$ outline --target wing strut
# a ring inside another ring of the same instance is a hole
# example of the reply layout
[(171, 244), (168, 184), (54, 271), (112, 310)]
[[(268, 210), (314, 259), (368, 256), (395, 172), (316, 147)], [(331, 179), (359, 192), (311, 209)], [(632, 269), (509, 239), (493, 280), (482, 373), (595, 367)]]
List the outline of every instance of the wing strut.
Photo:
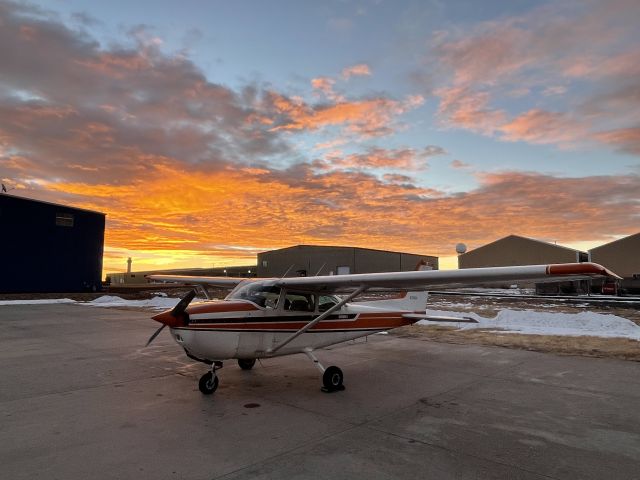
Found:
[(362, 285), (338, 303), (333, 306), (308, 323), (279, 344), (271, 348), (266, 351), (267, 354), (272, 354), (277, 351), (308, 330), (340, 308), (348, 302), (365, 291), (370, 287)]
[(197, 287), (199, 287), (202, 292), (207, 300), (211, 300), (211, 295), (210, 297), (209, 292), (204, 284), (198, 284)]

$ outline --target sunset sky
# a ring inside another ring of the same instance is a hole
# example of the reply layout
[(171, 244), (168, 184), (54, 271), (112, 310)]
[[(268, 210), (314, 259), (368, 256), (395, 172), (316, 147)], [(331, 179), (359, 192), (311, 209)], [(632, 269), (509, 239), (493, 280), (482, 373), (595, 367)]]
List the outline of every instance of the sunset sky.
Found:
[(301, 243), (368, 247), (442, 256), (442, 267), (454, 266), (455, 244), (462, 241), (472, 248), (512, 233), (585, 249), (640, 230), (640, 2), (636, 0), (581, 1), (273, 1), (73, 1), (0, 2), (0, 177), (13, 194), (98, 210), (107, 213), (105, 271), (122, 271), (131, 255), (135, 269), (218, 266), (253, 263), (257, 252)]

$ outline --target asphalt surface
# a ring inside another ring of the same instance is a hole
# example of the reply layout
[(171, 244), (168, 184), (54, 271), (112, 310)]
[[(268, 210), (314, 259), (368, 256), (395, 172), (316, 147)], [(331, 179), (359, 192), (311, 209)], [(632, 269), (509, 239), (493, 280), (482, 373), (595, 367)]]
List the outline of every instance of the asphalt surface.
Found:
[(265, 360), (248, 373), (229, 361), (220, 372), (220, 387), (213, 396), (202, 396), (196, 385), (206, 366), (189, 361), (164, 331), (151, 348), (141, 348), (157, 326), (148, 313), (67, 305), (26, 306), (0, 306), (0, 476), (7, 479), (174, 478), (205, 479), (295, 478), (366, 479), (408, 478), (505, 479), (640, 479), (640, 363), (577, 357), (567, 357), (494, 347), (443, 344), (380, 335), (318, 353), (324, 365), (339, 365), (345, 372), (346, 391), (326, 395), (320, 391), (320, 374), (303, 355)]

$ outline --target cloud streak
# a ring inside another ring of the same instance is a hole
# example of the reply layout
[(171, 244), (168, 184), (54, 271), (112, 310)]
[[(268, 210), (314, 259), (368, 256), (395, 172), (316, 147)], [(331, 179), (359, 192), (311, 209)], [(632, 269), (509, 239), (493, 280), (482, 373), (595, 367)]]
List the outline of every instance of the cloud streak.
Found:
[(324, 170), (335, 169), (360, 169), (364, 170), (379, 169), (391, 169), (409, 171), (423, 171), (428, 169), (428, 158), (446, 154), (446, 151), (440, 146), (430, 145), (422, 149), (413, 149), (409, 148), (399, 149), (386, 149), (378, 147), (371, 147), (366, 152), (357, 154), (343, 155), (339, 152), (327, 154), (324, 159), (314, 162), (314, 167)]
[(365, 64), (359, 64), (344, 68), (342, 71), (342, 77), (347, 80), (354, 76), (369, 76), (372, 74), (369, 66)]
[[(640, 122), (637, 78), (640, 73), (640, 51), (635, 20), (640, 14), (640, 3), (621, 0), (611, 2), (554, 3), (542, 6), (520, 16), (484, 22), (470, 29), (439, 31), (432, 40), (428, 61), (437, 63), (440, 73), (439, 85), (433, 92), (439, 100), (438, 114), (441, 124), (451, 128), (460, 128), (506, 141), (520, 141), (535, 144), (549, 144), (574, 148), (580, 145), (606, 145), (631, 154), (638, 154), (631, 137)], [(504, 105), (505, 92), (521, 100), (520, 104), (529, 103), (530, 107), (518, 110)]]

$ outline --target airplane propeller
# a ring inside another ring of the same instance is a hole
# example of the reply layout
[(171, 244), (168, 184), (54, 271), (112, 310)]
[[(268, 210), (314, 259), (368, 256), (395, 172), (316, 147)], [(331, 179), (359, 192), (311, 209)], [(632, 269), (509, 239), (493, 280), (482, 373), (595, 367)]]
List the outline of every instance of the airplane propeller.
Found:
[(168, 323), (162, 320), (167, 320), (167, 316), (177, 319), (181, 317), (185, 324), (188, 324), (188, 316), (185, 312), (187, 307), (195, 297), (196, 293), (196, 290), (192, 290), (184, 296), (170, 312), (161, 313), (153, 318), (163, 323), (153, 334), (146, 343), (145, 347), (149, 346), (153, 341), (168, 324)]
[(166, 324), (163, 324), (162, 326), (157, 329), (149, 339), (145, 345), (145, 347), (148, 347), (152, 342), (166, 326)]

